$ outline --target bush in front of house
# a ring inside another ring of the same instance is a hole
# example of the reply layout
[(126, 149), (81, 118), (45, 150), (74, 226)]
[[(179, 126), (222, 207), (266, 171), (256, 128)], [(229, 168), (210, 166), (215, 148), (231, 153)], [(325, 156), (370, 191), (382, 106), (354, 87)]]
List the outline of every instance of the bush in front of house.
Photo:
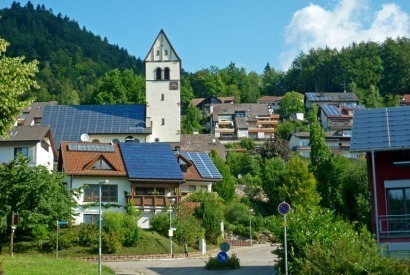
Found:
[(233, 253), (231, 257), (228, 258), (227, 262), (225, 262), (223, 263), (218, 261), (217, 257), (209, 257), (208, 261), (206, 262), (205, 267), (206, 269), (215, 270), (222, 270), (235, 269), (239, 269), (240, 267), (240, 261), (238, 257), (237, 257), (235, 253)]

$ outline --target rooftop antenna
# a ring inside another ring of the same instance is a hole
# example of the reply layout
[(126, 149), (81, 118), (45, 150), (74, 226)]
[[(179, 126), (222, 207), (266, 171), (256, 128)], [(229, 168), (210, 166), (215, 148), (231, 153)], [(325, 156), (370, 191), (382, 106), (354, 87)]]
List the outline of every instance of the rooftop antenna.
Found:
[(343, 85), (344, 91), (344, 93), (348, 92), (346, 90), (346, 83), (344, 79), (343, 84), (340, 85)]

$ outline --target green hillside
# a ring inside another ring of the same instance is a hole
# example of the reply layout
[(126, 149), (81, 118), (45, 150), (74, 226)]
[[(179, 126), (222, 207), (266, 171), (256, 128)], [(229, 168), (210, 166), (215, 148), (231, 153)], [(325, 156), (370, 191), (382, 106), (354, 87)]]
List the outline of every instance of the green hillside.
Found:
[(116, 45), (109, 44), (107, 38), (102, 38), (83, 28), (81, 29), (78, 23), (60, 14), (55, 15), (52, 10), (48, 10), (44, 5), (34, 7), (29, 1), (24, 7), (17, 3), (13, 3), (11, 7), (0, 10), (0, 37), (10, 42), (6, 55), (11, 57), (24, 56), (29, 61), (35, 59), (40, 61), (40, 71), (37, 75), (37, 80), (40, 85), (40, 90), (31, 93), (40, 101), (58, 100), (62, 104), (90, 103), (92, 94), (97, 84), (97, 79), (112, 69), (131, 69), (137, 74), (142, 74), (144, 69), (143, 61), (132, 56), (124, 49)]

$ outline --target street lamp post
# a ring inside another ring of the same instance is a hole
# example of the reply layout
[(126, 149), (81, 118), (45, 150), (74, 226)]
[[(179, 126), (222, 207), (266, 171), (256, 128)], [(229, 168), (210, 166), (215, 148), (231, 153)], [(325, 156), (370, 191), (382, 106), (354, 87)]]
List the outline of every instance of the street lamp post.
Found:
[(98, 181), (99, 185), (99, 239), (98, 258), (98, 274), (101, 275), (102, 273), (102, 230), (101, 232), (102, 224), (102, 213), (101, 206), (102, 188), (102, 184), (106, 184), (110, 181), (106, 180), (100, 180), (102, 181)]
[(250, 244), (253, 245), (252, 242), (252, 227), (251, 218), (251, 214), (253, 211), (253, 209), (249, 209), (249, 224), (250, 228), (249, 230), (250, 240)]
[(172, 206), (171, 202), (174, 202), (175, 200), (175, 198), (170, 196), (171, 197), (168, 197), (170, 204), (170, 209), (168, 210), (169, 214), (170, 226), (169, 230), (170, 244), (170, 256), (172, 259), (173, 255), (173, 248), (172, 239), (173, 235), (172, 224)]

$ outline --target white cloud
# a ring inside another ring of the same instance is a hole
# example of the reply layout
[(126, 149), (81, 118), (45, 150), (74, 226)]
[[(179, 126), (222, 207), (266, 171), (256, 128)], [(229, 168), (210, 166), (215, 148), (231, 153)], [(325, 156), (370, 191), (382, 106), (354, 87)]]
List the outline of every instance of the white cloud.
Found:
[(391, 3), (382, 5), (378, 11), (371, 11), (368, 0), (340, 0), (332, 9), (328, 10), (320, 6), (312, 4), (295, 12), (292, 17), (291, 21), (286, 29), (285, 38), (285, 42), (288, 46), (288, 50), (280, 55), (281, 68), (285, 70), (289, 68), (291, 63), (300, 52), (307, 52), (310, 48), (327, 47), (340, 49), (344, 46), (347, 46), (353, 42), (369, 41), (382, 42), (388, 37), (409, 36), (410, 32), (410, 16), (407, 14), (396, 4)]

